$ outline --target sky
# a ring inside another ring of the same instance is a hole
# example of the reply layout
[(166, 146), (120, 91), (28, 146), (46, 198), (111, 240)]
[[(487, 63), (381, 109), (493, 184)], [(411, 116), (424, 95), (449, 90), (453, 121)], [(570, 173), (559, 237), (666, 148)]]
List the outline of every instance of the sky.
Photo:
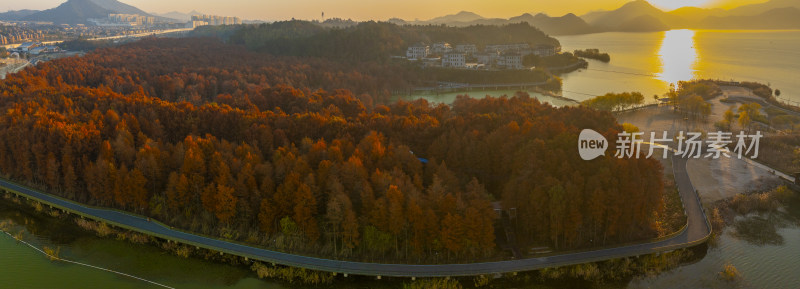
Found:
[[(495, 17), (506, 18), (523, 14), (544, 12), (552, 16), (560, 16), (567, 13), (581, 15), (594, 10), (614, 10), (630, 0), (496, 0), (492, 1), (482, 0), (308, 0), (172, 0), (120, 0), (121, 2), (132, 5), (150, 13), (163, 13), (172, 11), (187, 12), (194, 10), (208, 14), (240, 17), (244, 19), (272, 20), (303, 19), (320, 19), (322, 11), (327, 19), (334, 17), (358, 20), (384, 20), (394, 17), (410, 20), (424, 20), (461, 11), (471, 11), (486, 17)], [(742, 5), (763, 2), (768, 0), (647, 0), (653, 4), (665, 10), (671, 10), (683, 6), (734, 8)], [(57, 6), (67, 0), (31, 0), (27, 1), (5, 1), (0, 6), (0, 11), (27, 9), (45, 10)]]

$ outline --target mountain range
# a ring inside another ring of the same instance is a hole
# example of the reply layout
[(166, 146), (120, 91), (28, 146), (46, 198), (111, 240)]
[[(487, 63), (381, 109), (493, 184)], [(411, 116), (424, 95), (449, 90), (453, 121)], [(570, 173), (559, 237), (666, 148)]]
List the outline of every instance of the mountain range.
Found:
[(34, 10), (29, 10), (9, 11), (4, 13), (0, 13), (0, 20), (13, 21), (31, 21), (52, 22), (56, 24), (88, 24), (88, 18), (105, 18), (110, 14), (136, 14), (144, 16), (155, 16), (161, 20), (170, 21), (178, 21), (169, 17), (165, 17), (148, 13), (136, 7), (121, 2), (116, 0), (69, 0), (56, 7), (42, 11)]
[(579, 17), (571, 13), (556, 18), (542, 13), (534, 14), (528, 13), (506, 19), (500, 18), (485, 18), (475, 13), (464, 11), (423, 21), (410, 21), (394, 18), (388, 21), (396, 24), (437, 25), (444, 24), (454, 26), (485, 25), (496, 25), (522, 22), (526, 22), (551, 35), (563, 35), (613, 31), (630, 32), (661, 31), (673, 29), (693, 28), (702, 29), (800, 29), (800, 0), (773, 0), (763, 3), (747, 5), (727, 10), (718, 8), (712, 9), (685, 7), (670, 11), (664, 11), (643, 0), (636, 0), (627, 3), (615, 10), (590, 12)]
[(2, 13), (0, 13), (0, 20), (13, 21), (17, 21), (25, 17), (38, 12), (40, 11), (36, 10), (32, 10), (25, 9), (21, 10), (12, 10)]
[(542, 13), (534, 15), (527, 13), (507, 19), (499, 18), (485, 18), (471, 12), (462, 11), (456, 14), (448, 15), (435, 18), (425, 21), (407, 21), (396, 18), (391, 18), (388, 22), (400, 25), (439, 25), (460, 26), (483, 25), (500, 25), (512, 23), (526, 22), (538, 28), (544, 32), (553, 35), (558, 35), (581, 34), (594, 32), (594, 28), (589, 25), (582, 19), (574, 14), (570, 13), (559, 17), (552, 17)]

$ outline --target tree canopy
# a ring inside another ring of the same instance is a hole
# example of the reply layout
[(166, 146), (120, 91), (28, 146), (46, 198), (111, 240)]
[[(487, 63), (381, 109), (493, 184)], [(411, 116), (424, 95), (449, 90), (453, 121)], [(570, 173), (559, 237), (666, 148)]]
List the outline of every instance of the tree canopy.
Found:
[(83, 203), (137, 212), (188, 230), (266, 246), (278, 250), (360, 260), (401, 260), (417, 262), (451, 262), (455, 260), (474, 260), (496, 254), (494, 200), (519, 211), (516, 229), (522, 243), (545, 243), (563, 249), (653, 237), (657, 226), (654, 213), (663, 210), (660, 164), (655, 160), (600, 158), (588, 162), (580, 159), (574, 148), (580, 130), (591, 128), (610, 138), (623, 129), (610, 114), (581, 107), (555, 108), (523, 93), (510, 97), (475, 99), (461, 96), (451, 106), (418, 101), (376, 105), (369, 93), (380, 92), (381, 79), (391, 80), (393, 72), (376, 69), (373, 75), (332, 66), (319, 59), (250, 54), (239, 47), (208, 39), (148, 39), (117, 47), (99, 49), (82, 57), (58, 59), (21, 71), (0, 83), (0, 147), (0, 171), (2, 175)]

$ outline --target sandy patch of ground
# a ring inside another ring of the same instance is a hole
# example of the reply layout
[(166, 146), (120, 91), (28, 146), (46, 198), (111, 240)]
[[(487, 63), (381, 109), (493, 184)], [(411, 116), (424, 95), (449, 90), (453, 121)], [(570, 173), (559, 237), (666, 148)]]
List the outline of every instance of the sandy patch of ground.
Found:
[(736, 194), (765, 189), (771, 185), (781, 182), (778, 178), (769, 171), (761, 167), (752, 165), (735, 157), (730, 158), (722, 156), (718, 159), (704, 158), (688, 160), (687, 168), (692, 184), (699, 193), (704, 203), (714, 202), (714, 201), (735, 196)]
[(657, 107), (652, 107), (619, 113), (616, 117), (617, 117), (619, 123), (630, 123), (638, 127), (643, 132), (646, 134), (651, 131), (662, 131), (666, 130), (671, 131), (672, 128), (680, 125), (683, 122), (678, 120), (676, 116), (668, 106), (661, 106)]
[[(721, 86), (722, 96), (715, 97), (707, 101), (711, 106), (711, 113), (706, 121), (690, 121), (682, 119), (679, 115), (674, 113), (669, 105), (664, 105), (657, 107), (651, 107), (617, 114), (617, 118), (620, 123), (627, 122), (639, 127), (640, 131), (645, 132), (645, 139), (649, 138), (649, 132), (656, 132), (657, 134), (664, 131), (670, 132), (669, 136), (674, 136), (679, 131), (690, 131), (694, 132), (698, 131), (709, 132), (718, 130), (714, 125), (715, 122), (722, 120), (726, 110), (732, 108), (733, 112), (737, 113), (738, 106), (743, 103), (756, 102), (764, 104), (764, 100), (753, 94), (750, 89), (741, 87), (727, 86)], [(726, 98), (734, 102), (732, 103), (725, 103), (721, 101)], [(767, 114), (762, 108), (762, 114)], [(733, 127), (737, 127), (736, 122)]]
[[(737, 109), (741, 104), (754, 102), (759, 103), (762, 107), (761, 113), (766, 115), (766, 112), (763, 108), (770, 106), (764, 99), (753, 94), (751, 90), (743, 87), (725, 86), (720, 86), (724, 96), (716, 97), (708, 101), (712, 106), (712, 111), (710, 119), (717, 120), (722, 120), (725, 111), (730, 107), (732, 107), (733, 112), (737, 114)], [(724, 103), (720, 101), (726, 99), (730, 102)]]
[(0, 59), (0, 63), (2, 63), (6, 64), (5, 66), (1, 67), (0, 68), (0, 79), (5, 79), (6, 75), (13, 72), (17, 70), (23, 65), (28, 62), (26, 60), (22, 60), (14, 58), (7, 58), (3, 59)]
[[(715, 160), (710, 158), (693, 159), (688, 162), (687, 167), (692, 183), (699, 193), (704, 203), (712, 202), (721, 199), (732, 197), (739, 193), (744, 193), (764, 188), (770, 184), (776, 184), (780, 180), (767, 169), (760, 166), (751, 164), (734, 156), (733, 158), (723, 157)], [(620, 123), (626, 122), (635, 125), (644, 133), (643, 139), (649, 139), (651, 132), (656, 132), (656, 136), (660, 138), (662, 131), (667, 131), (669, 137), (674, 138), (679, 131), (690, 132), (696, 132), (703, 131), (708, 132), (717, 130), (714, 126), (714, 122), (721, 120), (724, 113), (732, 104), (719, 102), (722, 97), (717, 97), (708, 101), (712, 106), (712, 112), (707, 122), (683, 120), (678, 114), (674, 114), (670, 106), (652, 107), (618, 114), (617, 118)], [(723, 91), (728, 97), (755, 98), (748, 89), (736, 87), (723, 87)], [(665, 165), (665, 170), (672, 169)], [(662, 164), (669, 163), (662, 160)]]
[[(630, 123), (638, 127), (641, 132), (644, 132), (643, 139), (649, 140), (651, 132), (656, 132), (656, 137), (660, 138), (665, 130), (668, 132), (668, 137), (675, 138), (680, 131), (687, 132), (708, 132), (717, 130), (714, 126), (713, 116), (707, 121), (691, 121), (683, 118), (678, 114), (674, 113), (671, 107), (666, 105), (657, 107), (650, 107), (642, 109), (620, 113), (616, 115), (617, 119), (619, 123)], [(722, 112), (728, 109), (725, 106)]]

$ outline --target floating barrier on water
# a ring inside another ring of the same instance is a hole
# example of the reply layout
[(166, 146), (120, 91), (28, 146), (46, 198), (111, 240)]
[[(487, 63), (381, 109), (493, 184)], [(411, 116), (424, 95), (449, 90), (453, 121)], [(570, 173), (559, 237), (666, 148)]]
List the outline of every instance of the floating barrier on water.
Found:
[(91, 268), (105, 271), (131, 278), (146, 282), (155, 285), (166, 288), (175, 289), (175, 288), (139, 277), (105, 268), (100, 267), (65, 259), (49, 254), (44, 251), (25, 241), (15, 237), (9, 233), (3, 230), (0, 230), (1, 231), (13, 239), (26, 245), (31, 248), (41, 253), (46, 256), (52, 260), (62, 261)]

